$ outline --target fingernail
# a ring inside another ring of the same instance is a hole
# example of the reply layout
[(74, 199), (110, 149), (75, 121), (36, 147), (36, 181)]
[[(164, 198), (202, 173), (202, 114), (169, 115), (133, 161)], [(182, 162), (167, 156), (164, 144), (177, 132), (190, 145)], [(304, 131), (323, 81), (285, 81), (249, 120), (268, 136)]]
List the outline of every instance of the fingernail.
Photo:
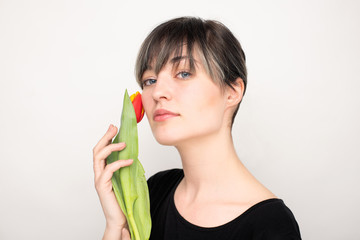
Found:
[(111, 123), (108, 129), (108, 131), (112, 129), (113, 125)]

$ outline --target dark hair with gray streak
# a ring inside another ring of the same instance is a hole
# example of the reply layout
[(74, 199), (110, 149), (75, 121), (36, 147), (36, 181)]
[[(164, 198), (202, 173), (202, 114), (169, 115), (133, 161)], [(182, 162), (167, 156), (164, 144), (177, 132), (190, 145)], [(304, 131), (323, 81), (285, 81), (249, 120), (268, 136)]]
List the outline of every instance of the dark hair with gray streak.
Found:
[[(149, 69), (153, 69), (157, 75), (164, 65), (168, 62), (170, 55), (174, 54), (176, 57), (180, 57), (183, 51), (183, 47), (186, 46), (187, 57), (189, 60), (190, 68), (194, 70), (194, 60), (192, 54), (194, 50), (198, 52), (204, 67), (215, 83), (217, 83), (222, 88), (229, 85), (232, 89), (238, 77), (242, 79), (245, 87), (244, 94), (245, 94), (247, 82), (247, 72), (245, 62), (245, 55), (239, 42), (227, 27), (218, 21), (210, 20), (204, 20), (200, 18), (190, 17), (181, 17), (162, 23), (153, 30), (144, 41), (141, 47), (137, 59), (135, 72), (137, 81), (142, 88), (141, 82), (143, 73)], [(231, 126), (236, 115), (241, 101), (240, 101), (232, 117)]]

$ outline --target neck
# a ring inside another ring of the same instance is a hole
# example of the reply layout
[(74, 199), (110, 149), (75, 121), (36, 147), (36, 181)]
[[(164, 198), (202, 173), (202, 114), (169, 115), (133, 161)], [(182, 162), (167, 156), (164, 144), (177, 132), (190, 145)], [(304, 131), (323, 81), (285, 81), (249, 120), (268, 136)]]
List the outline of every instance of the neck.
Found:
[(233, 186), (234, 181), (240, 181), (240, 177), (246, 175), (247, 171), (240, 161), (237, 155), (234, 147), (230, 129), (225, 129), (211, 135), (205, 136), (200, 139), (196, 139), (188, 140), (184, 143), (176, 147), (180, 154), (184, 171), (184, 186), (190, 194), (198, 195), (202, 193), (208, 196), (210, 190), (212, 193), (218, 186), (219, 190), (223, 186)]

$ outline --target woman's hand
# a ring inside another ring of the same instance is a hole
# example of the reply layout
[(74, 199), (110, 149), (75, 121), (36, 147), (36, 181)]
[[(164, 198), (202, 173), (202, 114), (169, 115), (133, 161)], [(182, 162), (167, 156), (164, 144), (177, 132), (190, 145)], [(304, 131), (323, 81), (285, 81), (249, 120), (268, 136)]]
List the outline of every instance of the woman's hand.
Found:
[(107, 165), (106, 162), (106, 158), (114, 151), (121, 151), (126, 147), (125, 143), (121, 143), (111, 144), (113, 138), (117, 132), (117, 127), (110, 125), (109, 129), (93, 149), (93, 164), (95, 179), (95, 187), (99, 197), (106, 220), (106, 227), (103, 239), (119, 239), (126, 240), (131, 238), (128, 230), (126, 218), (121, 209), (116, 199), (114, 192), (113, 192), (111, 179), (114, 172), (122, 167), (131, 165), (133, 161), (132, 159), (126, 160), (119, 160)]

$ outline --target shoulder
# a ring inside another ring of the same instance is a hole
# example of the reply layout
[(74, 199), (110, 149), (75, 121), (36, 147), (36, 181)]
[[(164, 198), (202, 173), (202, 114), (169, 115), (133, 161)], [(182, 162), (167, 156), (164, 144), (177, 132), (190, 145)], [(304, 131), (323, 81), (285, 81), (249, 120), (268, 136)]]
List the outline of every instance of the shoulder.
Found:
[(263, 201), (255, 205), (248, 210), (248, 216), (251, 220), (250, 221), (252, 224), (255, 239), (277, 239), (279, 240), (284, 239), (288, 240), (292, 239), (296, 240), (301, 239), (299, 227), (297, 222), (293, 214), (289, 208), (284, 204), (283, 200), (274, 198)]

